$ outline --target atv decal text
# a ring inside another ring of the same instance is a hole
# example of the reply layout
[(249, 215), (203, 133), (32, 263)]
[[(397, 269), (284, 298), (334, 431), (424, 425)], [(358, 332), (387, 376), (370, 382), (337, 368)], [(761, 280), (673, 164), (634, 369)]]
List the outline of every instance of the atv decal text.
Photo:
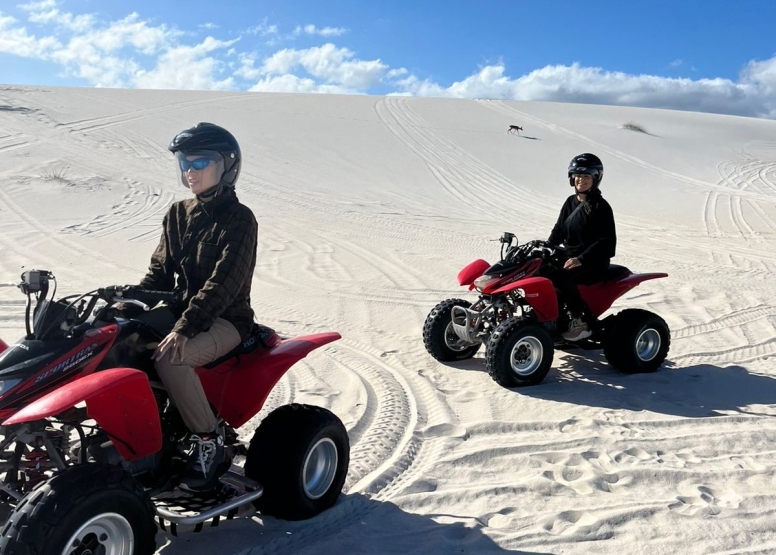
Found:
[(92, 356), (98, 347), (98, 343), (94, 342), (80, 351), (38, 376), (35, 381), (36, 384), (59, 372), (65, 371), (82, 362)]

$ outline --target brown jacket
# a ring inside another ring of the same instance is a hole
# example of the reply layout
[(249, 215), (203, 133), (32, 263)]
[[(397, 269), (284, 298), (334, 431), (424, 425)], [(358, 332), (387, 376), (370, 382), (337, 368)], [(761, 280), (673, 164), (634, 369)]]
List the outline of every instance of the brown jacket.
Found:
[(148, 272), (139, 285), (143, 288), (157, 290), (178, 291), (182, 292), (182, 303), (176, 308), (180, 317), (172, 330), (190, 338), (207, 330), (217, 318), (221, 317), (233, 324), (244, 341), (248, 336), (253, 324), (254, 313), (250, 305), (251, 282), (256, 260), (258, 232), (257, 222), (251, 210), (239, 202), (233, 191), (226, 189), (209, 203), (202, 203), (193, 198), (173, 203), (164, 219), (162, 237), (152, 257)]

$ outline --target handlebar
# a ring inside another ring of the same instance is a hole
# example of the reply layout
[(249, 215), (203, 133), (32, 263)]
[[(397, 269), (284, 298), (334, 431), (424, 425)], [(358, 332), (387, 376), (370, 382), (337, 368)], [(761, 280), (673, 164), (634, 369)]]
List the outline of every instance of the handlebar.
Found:
[(181, 299), (181, 293), (174, 291), (163, 291), (142, 289), (134, 286), (112, 286), (98, 289), (98, 295), (105, 300), (111, 302), (121, 302), (138, 306), (140, 304), (161, 302), (174, 303), (178, 303)]
[(524, 256), (538, 252), (542, 258), (550, 258), (560, 254), (565, 256), (567, 252), (565, 248), (558, 245), (555, 245), (543, 240), (533, 240), (521, 245), (511, 245), (512, 241), (516, 238), (514, 234), (505, 232), (500, 239), (502, 246), (502, 260), (513, 260), (517, 257)]

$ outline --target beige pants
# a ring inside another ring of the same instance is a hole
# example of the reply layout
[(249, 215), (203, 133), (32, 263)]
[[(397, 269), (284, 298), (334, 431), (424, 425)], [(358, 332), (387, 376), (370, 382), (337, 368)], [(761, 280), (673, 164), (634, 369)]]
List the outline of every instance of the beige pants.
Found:
[(233, 325), (220, 317), (213, 324), (209, 330), (201, 333), (185, 342), (183, 362), (174, 364), (170, 360), (170, 350), (155, 365), (157, 371), (168, 392), (173, 403), (178, 409), (184, 422), (192, 433), (211, 433), (216, 429), (217, 421), (208, 401), (200, 380), (194, 368), (210, 363), (227, 353), (241, 343), (240, 335)]

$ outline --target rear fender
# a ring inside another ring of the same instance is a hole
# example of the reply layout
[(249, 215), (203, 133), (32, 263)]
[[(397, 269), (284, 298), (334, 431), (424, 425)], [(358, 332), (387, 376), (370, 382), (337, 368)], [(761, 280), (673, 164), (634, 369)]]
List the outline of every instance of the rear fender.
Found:
[(88, 415), (106, 432), (123, 458), (129, 462), (155, 453), (161, 449), (162, 441), (160, 421), (156, 402), (146, 374), (138, 370), (127, 368), (118, 368), (98, 372), (71, 382), (41, 397), (14, 414), (3, 422), (4, 426), (36, 421), (55, 416), (81, 402), (86, 402)]
[(231, 358), (215, 368), (209, 369), (202, 367), (196, 369), (205, 390), (206, 395), (223, 419), (234, 428), (238, 428), (259, 412), (272, 388), (288, 369), (315, 349), (341, 338), (340, 333), (330, 332), (282, 340), (276, 345), (268, 349), (259, 349), (247, 355)]
[(612, 304), (620, 297), (641, 283), (649, 280), (667, 277), (668, 273), (645, 273), (643, 274), (630, 274), (619, 280), (589, 285), (579, 285), (580, 294), (594, 315), (598, 317), (611, 307)]
[(470, 290), (472, 289), (474, 280), (482, 275), (490, 266), (488, 262), (482, 259), (478, 259), (465, 267), (460, 271), (457, 277), (459, 285), (464, 286), (470, 286)]
[(4, 352), (8, 347), (8, 346), (1, 338), (0, 340), (0, 353)]
[(553, 285), (549, 279), (541, 277), (531, 277), (513, 282), (492, 292), (492, 294), (502, 294), (519, 289), (523, 291), (523, 295), (527, 303), (532, 307), (536, 314), (537, 318), (540, 322), (546, 322), (555, 321), (558, 316), (558, 304), (557, 295)]

